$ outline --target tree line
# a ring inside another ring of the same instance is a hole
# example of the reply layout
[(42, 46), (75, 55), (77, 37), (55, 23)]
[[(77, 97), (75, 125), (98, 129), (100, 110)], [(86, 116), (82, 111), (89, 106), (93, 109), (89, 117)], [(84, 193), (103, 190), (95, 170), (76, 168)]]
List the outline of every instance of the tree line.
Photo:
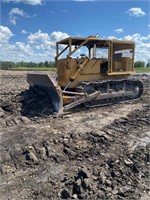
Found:
[[(36, 63), (34, 62), (25, 62), (23, 61), (15, 63), (16, 62), (8, 61), (1, 61), (0, 64), (0, 68), (2, 69), (6, 69), (21, 68), (55, 68), (56, 66), (56, 65), (55, 61), (48, 61)], [(147, 67), (145, 68), (150, 68), (150, 60), (149, 58), (147, 65), (145, 62), (141, 61), (137, 61), (134, 63), (134, 67), (137, 68), (142, 68)]]
[(16, 62), (8, 61), (1, 61), (0, 64), (0, 68), (2, 69), (6, 69), (21, 68), (55, 68), (56, 66), (56, 65), (55, 61), (50, 61), (50, 62), (48, 61), (36, 63), (34, 62), (25, 62), (23, 61), (15, 63)]
[(137, 61), (134, 63), (134, 67), (137, 68), (142, 68), (147, 67), (145, 68), (150, 68), (150, 59), (149, 59), (147, 64), (144, 63), (146, 62), (141, 61)]

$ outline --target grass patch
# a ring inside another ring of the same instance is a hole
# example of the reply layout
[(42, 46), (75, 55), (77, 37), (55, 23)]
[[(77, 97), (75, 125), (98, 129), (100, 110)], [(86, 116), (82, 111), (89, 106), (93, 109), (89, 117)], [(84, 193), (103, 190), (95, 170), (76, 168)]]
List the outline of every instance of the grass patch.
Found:
[(146, 72), (144, 73), (149, 72), (150, 74), (150, 68), (135, 68), (135, 70), (138, 74), (139, 71), (141, 73)]
[(56, 68), (52, 68), (42, 67), (32, 67), (34, 68), (30, 67), (15, 67), (17, 68), (12, 68), (12, 70), (26, 71), (56, 71)]
[[(43, 67), (18, 67), (10, 69), (12, 70), (27, 71), (55, 71), (58, 69), (54, 67), (55, 68), (49, 67), (51, 68)], [(149, 72), (150, 74), (150, 68), (135, 68), (135, 71), (138, 73), (145, 73)]]

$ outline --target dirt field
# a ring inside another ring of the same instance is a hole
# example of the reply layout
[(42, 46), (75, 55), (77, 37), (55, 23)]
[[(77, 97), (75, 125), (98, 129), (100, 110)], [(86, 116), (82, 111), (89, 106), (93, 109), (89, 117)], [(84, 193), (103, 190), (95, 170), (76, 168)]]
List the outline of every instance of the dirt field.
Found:
[(150, 139), (149, 118), (149, 80), (148, 76), (141, 76), (145, 86), (145, 91), (143, 97), (139, 100), (128, 103), (119, 104), (93, 109), (86, 109), (82, 105), (59, 117), (52, 115), (51, 105), (48, 98), (41, 98), (33, 91), (28, 91), (29, 86), (26, 82), (26, 72), (1, 71), (1, 93), (0, 128), (1, 146), (0, 144), (1, 160), (1, 188), (0, 195), (2, 200), (14, 200), (27, 199), (42, 200), (73, 199), (96, 200), (105, 199), (113, 200), (111, 199), (147, 200), (150, 198), (149, 187), (149, 143)]

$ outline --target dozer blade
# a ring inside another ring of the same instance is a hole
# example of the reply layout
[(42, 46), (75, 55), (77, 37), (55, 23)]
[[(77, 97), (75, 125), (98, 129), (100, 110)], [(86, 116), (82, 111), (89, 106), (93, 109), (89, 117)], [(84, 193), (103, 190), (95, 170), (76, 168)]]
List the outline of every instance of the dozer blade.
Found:
[(63, 104), (62, 93), (61, 89), (54, 78), (47, 74), (29, 73), (27, 75), (27, 81), (31, 87), (36, 87), (43, 91), (50, 97), (51, 101), (54, 111), (55, 112), (62, 113), (63, 111)]

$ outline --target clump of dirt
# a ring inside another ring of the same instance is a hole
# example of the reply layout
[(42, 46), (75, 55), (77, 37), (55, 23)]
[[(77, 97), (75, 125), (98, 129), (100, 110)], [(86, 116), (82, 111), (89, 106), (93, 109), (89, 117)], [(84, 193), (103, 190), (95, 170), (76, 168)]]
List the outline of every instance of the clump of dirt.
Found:
[(27, 117), (31, 118), (35, 116), (48, 116), (53, 113), (53, 109), (50, 97), (44, 92), (36, 87), (30, 87), (29, 89), (19, 94), (20, 98), (21, 106), (22, 104), (21, 111), (21, 115), (27, 116)]

